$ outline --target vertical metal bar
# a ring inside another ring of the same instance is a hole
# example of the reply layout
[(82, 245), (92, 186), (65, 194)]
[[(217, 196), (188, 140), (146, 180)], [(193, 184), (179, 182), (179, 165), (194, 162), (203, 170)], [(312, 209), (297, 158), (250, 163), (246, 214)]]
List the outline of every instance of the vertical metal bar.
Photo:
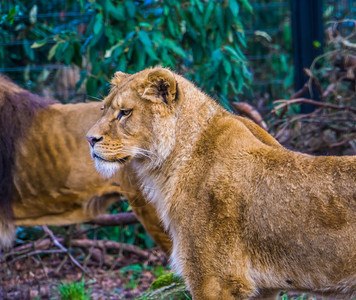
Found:
[[(293, 54), (295, 70), (294, 78), (295, 80), (295, 89), (297, 90), (301, 89), (307, 80), (307, 77), (303, 70), (305, 68), (309, 68), (315, 58), (322, 53), (323, 49), (324, 35), (323, 21), (322, 17), (323, 5), (323, 0), (291, 0), (292, 31), (293, 39)], [(313, 110), (313, 107), (309, 105), (305, 105), (301, 107), (303, 112), (309, 112)], [(317, 99), (317, 94), (312, 98)]]

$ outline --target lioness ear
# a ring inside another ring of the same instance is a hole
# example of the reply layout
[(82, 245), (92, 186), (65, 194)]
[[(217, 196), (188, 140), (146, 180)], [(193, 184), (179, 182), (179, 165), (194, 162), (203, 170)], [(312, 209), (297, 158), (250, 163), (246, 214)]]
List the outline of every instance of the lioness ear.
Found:
[(176, 99), (177, 87), (177, 83), (174, 76), (174, 73), (166, 69), (157, 69), (150, 72), (147, 77), (138, 88), (138, 92), (142, 98), (158, 103), (159, 102), (163, 102), (169, 105)]
[(111, 84), (114, 85), (118, 85), (122, 80), (130, 75), (130, 74), (125, 73), (120, 71), (116, 71), (118, 72), (115, 72), (113, 79), (111, 80)]

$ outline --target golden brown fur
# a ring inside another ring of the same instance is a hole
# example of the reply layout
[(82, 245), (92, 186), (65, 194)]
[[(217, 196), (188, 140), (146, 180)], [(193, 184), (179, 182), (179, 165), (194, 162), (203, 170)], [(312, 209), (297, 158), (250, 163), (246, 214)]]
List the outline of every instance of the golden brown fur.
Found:
[[(100, 103), (58, 104), (25, 91), (4, 77), (0, 77), (0, 117), (2, 121), (0, 125), (0, 141), (13, 140), (11, 152), (7, 151), (10, 146), (1, 143), (0, 161), (4, 161), (6, 152), (9, 159), (13, 161), (13, 165), (6, 168), (3, 175), (13, 188), (5, 202), (4, 197), (0, 203), (0, 245), (8, 246), (12, 240), (14, 224), (21, 226), (50, 225), (63, 225), (88, 221), (107, 209), (109, 205), (118, 200), (121, 192), (127, 197), (134, 211), (154, 240), (158, 243), (168, 252), (170, 245), (170, 241), (163, 231), (154, 209), (151, 205), (147, 205), (138, 188), (135, 174), (131, 174), (130, 165), (126, 166), (115, 177), (108, 179), (103, 178), (96, 170), (88, 152), (88, 145), (85, 139), (85, 135), (87, 131), (101, 115)], [(16, 124), (15, 119), (22, 121), (17, 128), (12, 129)], [(30, 111), (32, 116), (26, 118)]]
[(279, 290), (306, 291), (345, 299), (356, 298), (356, 156), (316, 157), (287, 150), (265, 131), (247, 119), (230, 114), (192, 84), (180, 76), (166, 69), (148, 69), (133, 75), (116, 74), (114, 82), (115, 86), (104, 102), (104, 115), (88, 133), (88, 138), (95, 139), (91, 151), (98, 169), (109, 175), (129, 161), (136, 169), (141, 178), (143, 192), (156, 206), (161, 217), (173, 240), (172, 262), (176, 271), (183, 275), (195, 299), (247, 299), (272, 297)]

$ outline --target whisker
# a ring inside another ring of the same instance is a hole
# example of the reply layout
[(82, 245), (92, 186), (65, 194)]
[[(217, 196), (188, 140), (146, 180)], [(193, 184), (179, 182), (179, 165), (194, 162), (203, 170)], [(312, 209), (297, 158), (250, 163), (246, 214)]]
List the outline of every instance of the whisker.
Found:
[(147, 158), (150, 155), (157, 157), (157, 155), (151, 151), (137, 147), (133, 146), (125, 146), (125, 149), (130, 149), (136, 152), (146, 156)]
[(123, 146), (125, 147), (115, 149), (111, 149), (111, 151), (109, 152), (101, 152), (105, 155), (110, 155), (114, 156), (120, 154), (132, 155), (133, 152), (137, 155), (145, 157), (153, 161), (153, 157), (157, 159), (157, 155), (151, 151), (143, 149), (138, 147), (132, 146)]
[(88, 95), (88, 97), (94, 100), (101, 101), (105, 100), (94, 96)]

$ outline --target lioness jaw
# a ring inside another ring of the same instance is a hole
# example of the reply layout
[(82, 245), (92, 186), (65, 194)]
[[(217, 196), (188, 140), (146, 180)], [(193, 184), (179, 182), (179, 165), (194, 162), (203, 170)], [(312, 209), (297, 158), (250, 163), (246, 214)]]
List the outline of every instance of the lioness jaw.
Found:
[[(154, 68), (131, 75), (121, 73), (113, 79), (113, 89), (104, 102), (104, 115), (90, 131), (88, 135), (102, 138), (92, 150), (107, 160), (125, 155), (133, 156), (134, 166), (142, 182), (141, 187), (143, 192), (156, 207), (160, 216), (173, 239), (172, 264), (176, 271), (183, 275), (195, 299), (243, 299), (269, 296), (279, 290), (305, 291), (344, 298), (356, 297), (356, 188), (356, 157), (315, 157), (287, 150), (270, 135), (251, 121), (228, 113), (186, 79), (166, 69)], [(131, 113), (120, 118), (128, 109)]]

